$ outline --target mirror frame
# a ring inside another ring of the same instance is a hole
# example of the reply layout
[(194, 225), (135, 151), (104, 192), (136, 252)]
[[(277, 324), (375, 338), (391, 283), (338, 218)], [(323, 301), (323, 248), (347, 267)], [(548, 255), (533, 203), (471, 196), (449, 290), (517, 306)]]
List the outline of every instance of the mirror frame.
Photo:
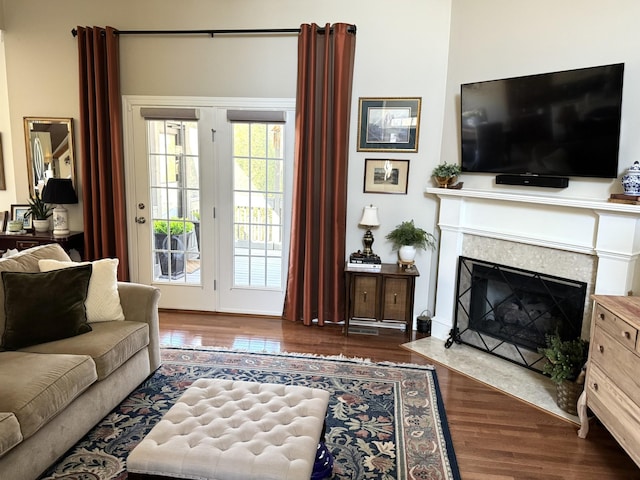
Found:
[[(73, 125), (73, 118), (43, 117), (24, 117), (24, 128), (26, 152), (26, 157), (30, 196), (34, 194), (38, 184), (35, 165), (35, 157), (34, 146), (36, 137), (32, 135), (34, 127), (39, 124), (44, 125), (48, 125), (50, 130), (54, 125), (65, 125), (67, 130), (67, 135), (60, 139), (60, 143), (54, 147), (49, 140), (49, 145), (45, 145), (45, 153), (41, 148), (37, 155), (42, 163), (41, 168), (43, 177), (40, 180), (47, 178), (45, 171), (54, 171), (53, 178), (71, 178), (74, 189), (77, 190), (74, 146)], [(60, 161), (61, 156), (64, 162), (64, 167), (57, 165), (57, 170), (64, 168), (66, 171), (63, 177), (58, 171), (57, 175), (53, 169), (47, 169), (47, 165), (52, 166), (56, 161)]]

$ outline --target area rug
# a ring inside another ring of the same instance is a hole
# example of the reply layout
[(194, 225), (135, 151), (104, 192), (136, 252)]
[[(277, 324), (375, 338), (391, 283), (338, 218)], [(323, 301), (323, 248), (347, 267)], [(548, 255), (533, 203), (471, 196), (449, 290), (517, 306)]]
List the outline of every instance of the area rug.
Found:
[(328, 390), (331, 394), (327, 417), (326, 443), (335, 460), (333, 479), (355, 480), (374, 479), (459, 480), (460, 476), (446, 420), (434, 367), (400, 364), (374, 363), (356, 359), (310, 356), (291, 354), (266, 354), (216, 350), (162, 349), (163, 365), (40, 479), (89, 480), (126, 480), (126, 457), (190, 384), (198, 378), (221, 378), (270, 383), (301, 385)]

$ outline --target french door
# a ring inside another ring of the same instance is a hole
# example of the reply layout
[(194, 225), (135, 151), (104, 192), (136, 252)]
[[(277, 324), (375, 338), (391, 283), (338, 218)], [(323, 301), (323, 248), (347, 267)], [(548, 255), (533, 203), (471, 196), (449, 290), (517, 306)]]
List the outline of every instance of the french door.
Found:
[(139, 97), (124, 97), (125, 123), (130, 259), (131, 276), (135, 281), (156, 286), (162, 290), (160, 306), (164, 308), (274, 315), (281, 315), (287, 267), (293, 146), (293, 102), (231, 99), (166, 99)]

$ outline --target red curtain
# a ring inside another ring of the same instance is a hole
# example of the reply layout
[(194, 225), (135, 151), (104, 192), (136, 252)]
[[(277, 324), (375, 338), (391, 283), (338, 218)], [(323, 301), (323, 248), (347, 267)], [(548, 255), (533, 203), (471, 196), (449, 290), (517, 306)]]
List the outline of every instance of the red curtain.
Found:
[(119, 73), (119, 42), (116, 30), (110, 27), (77, 27), (78, 42), (80, 93), (80, 134), (81, 140), (79, 156), (82, 182), (82, 198), (84, 206), (85, 260), (91, 260), (108, 257), (119, 258), (118, 280), (129, 281), (126, 220), (121, 101)]
[(352, 82), (355, 51), (355, 31), (350, 32), (351, 26), (346, 24), (325, 25), (323, 29), (314, 24), (302, 24), (298, 45), (298, 67), (293, 208), (288, 277), (283, 317), (292, 321), (302, 320), (308, 326), (316, 319), (321, 327), (327, 321), (335, 322), (344, 320), (345, 293), (344, 276), (347, 186), (348, 145)]

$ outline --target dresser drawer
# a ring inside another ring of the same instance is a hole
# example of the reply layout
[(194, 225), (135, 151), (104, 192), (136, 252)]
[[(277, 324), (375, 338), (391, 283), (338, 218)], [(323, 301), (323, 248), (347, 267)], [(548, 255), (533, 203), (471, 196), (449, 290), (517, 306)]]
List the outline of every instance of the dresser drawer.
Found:
[(594, 332), (591, 348), (589, 365), (597, 365), (608, 377), (612, 382), (633, 399), (640, 399), (640, 377), (637, 373), (640, 369), (640, 359), (635, 352), (627, 349), (620, 344), (619, 339), (615, 339), (601, 328), (597, 326)]
[(640, 464), (640, 411), (636, 403), (621, 391), (617, 387), (598, 366), (590, 362), (585, 388), (589, 407), (633, 459), (636, 463)]
[(632, 350), (636, 349), (637, 331), (635, 328), (619, 318), (607, 309), (597, 304), (594, 317), (596, 322), (596, 327), (600, 328), (610, 334), (615, 339), (628, 348)]

